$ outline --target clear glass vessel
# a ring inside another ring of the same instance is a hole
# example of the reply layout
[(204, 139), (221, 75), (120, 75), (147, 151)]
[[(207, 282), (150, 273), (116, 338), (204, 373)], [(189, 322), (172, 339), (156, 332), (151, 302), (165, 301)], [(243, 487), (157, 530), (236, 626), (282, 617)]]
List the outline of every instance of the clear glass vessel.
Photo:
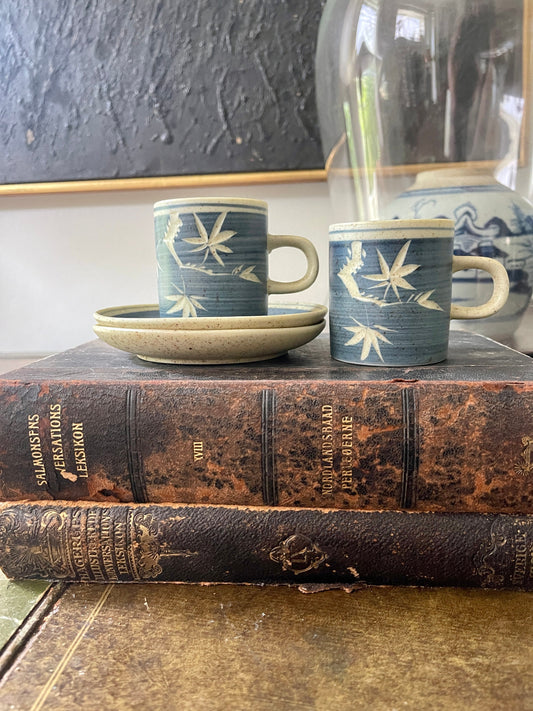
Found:
[[(327, 0), (320, 26), (316, 62), (316, 87), (321, 136), (335, 222), (343, 222), (398, 217), (449, 217), (456, 220), (456, 252), (494, 256), (506, 265), (511, 281), (511, 298), (504, 314), (467, 326), (496, 337), (507, 337), (515, 330), (530, 299), (533, 280), (533, 224), (531, 150), (533, 135), (533, 59), (531, 51), (533, 28), (531, 0)], [(454, 289), (454, 297), (467, 305), (483, 302), (488, 286), (481, 271), (461, 274), (461, 290)]]

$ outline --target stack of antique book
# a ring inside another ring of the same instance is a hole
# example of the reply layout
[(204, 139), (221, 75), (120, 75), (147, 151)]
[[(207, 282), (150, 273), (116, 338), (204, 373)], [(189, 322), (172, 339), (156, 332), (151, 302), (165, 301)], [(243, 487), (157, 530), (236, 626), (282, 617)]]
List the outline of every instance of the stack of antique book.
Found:
[(475, 334), (452, 330), (448, 360), (429, 367), (371, 368), (332, 361), (327, 340), (321, 338), (276, 360), (243, 365), (187, 366), (150, 364), (96, 340), (3, 375), (0, 382), (0, 566), (9, 577), (94, 582), (123, 581), (173, 581), (317, 584), (380, 584), (473, 586), (533, 589), (533, 360), (527, 356)]

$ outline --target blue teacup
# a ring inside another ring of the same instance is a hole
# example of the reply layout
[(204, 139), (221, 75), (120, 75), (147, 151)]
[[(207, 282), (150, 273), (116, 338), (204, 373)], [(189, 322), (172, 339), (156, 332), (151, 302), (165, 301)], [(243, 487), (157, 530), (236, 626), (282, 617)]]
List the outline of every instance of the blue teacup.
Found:
[[(269, 235), (267, 225), (267, 204), (263, 201), (240, 198), (185, 198), (156, 202), (154, 212), (160, 315), (167, 317), (257, 316), (266, 314), (268, 309), (268, 295), (272, 293), (286, 294), (304, 290), (315, 281), (318, 271), (318, 256), (312, 243), (304, 237)], [(278, 282), (268, 278), (268, 253), (280, 247), (294, 247), (304, 252), (307, 260), (307, 272), (301, 279), (290, 282)]]
[[(445, 219), (418, 220), (396, 220), (330, 225), (330, 332), (331, 354), (335, 359), (355, 364), (397, 366), (420, 365), (435, 363), (447, 359), (450, 319), (471, 319), (491, 316), (505, 304), (509, 291), (507, 272), (501, 263), (493, 259), (480, 257), (458, 257), (453, 255), (454, 221)], [(491, 298), (484, 305), (469, 307), (451, 304), (452, 273), (466, 269), (480, 269), (488, 272), (493, 279), (494, 289)]]

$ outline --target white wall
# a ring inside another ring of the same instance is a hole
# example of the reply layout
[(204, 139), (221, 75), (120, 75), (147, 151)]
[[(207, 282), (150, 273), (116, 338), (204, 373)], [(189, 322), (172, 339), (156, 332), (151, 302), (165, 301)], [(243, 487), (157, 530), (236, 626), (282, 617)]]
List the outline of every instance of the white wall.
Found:
[[(98, 308), (137, 303), (153, 303), (157, 301), (152, 208), (154, 201), (176, 197), (205, 196), (234, 196), (264, 199), (270, 204), (269, 231), (276, 234), (300, 234), (312, 240), (318, 250), (321, 264), (318, 280), (311, 288), (300, 294), (287, 296), (287, 300), (327, 304), (327, 233), (332, 214), (326, 183), (298, 183), (273, 185), (176, 189), (0, 197), (0, 230), (2, 249), (0, 265), (0, 355), (29, 355), (55, 352), (94, 338), (92, 313)], [(290, 280), (304, 271), (303, 257), (294, 250), (280, 250), (272, 254), (270, 276), (275, 279)]]

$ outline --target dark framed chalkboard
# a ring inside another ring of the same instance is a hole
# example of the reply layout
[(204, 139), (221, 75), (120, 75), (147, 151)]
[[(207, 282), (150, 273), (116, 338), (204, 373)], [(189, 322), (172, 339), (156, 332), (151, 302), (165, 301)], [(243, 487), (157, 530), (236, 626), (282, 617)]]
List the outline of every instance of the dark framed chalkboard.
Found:
[(323, 162), (314, 94), (314, 58), (319, 20), (326, 0), (131, 0), (122, 3), (115, 0), (5, 0), (0, 5), (0, 73), (3, 97), (0, 103), (0, 192), (115, 188), (172, 185), (211, 176), (232, 181), (247, 175), (252, 182), (272, 179), (274, 173), (306, 179), (321, 178)]

